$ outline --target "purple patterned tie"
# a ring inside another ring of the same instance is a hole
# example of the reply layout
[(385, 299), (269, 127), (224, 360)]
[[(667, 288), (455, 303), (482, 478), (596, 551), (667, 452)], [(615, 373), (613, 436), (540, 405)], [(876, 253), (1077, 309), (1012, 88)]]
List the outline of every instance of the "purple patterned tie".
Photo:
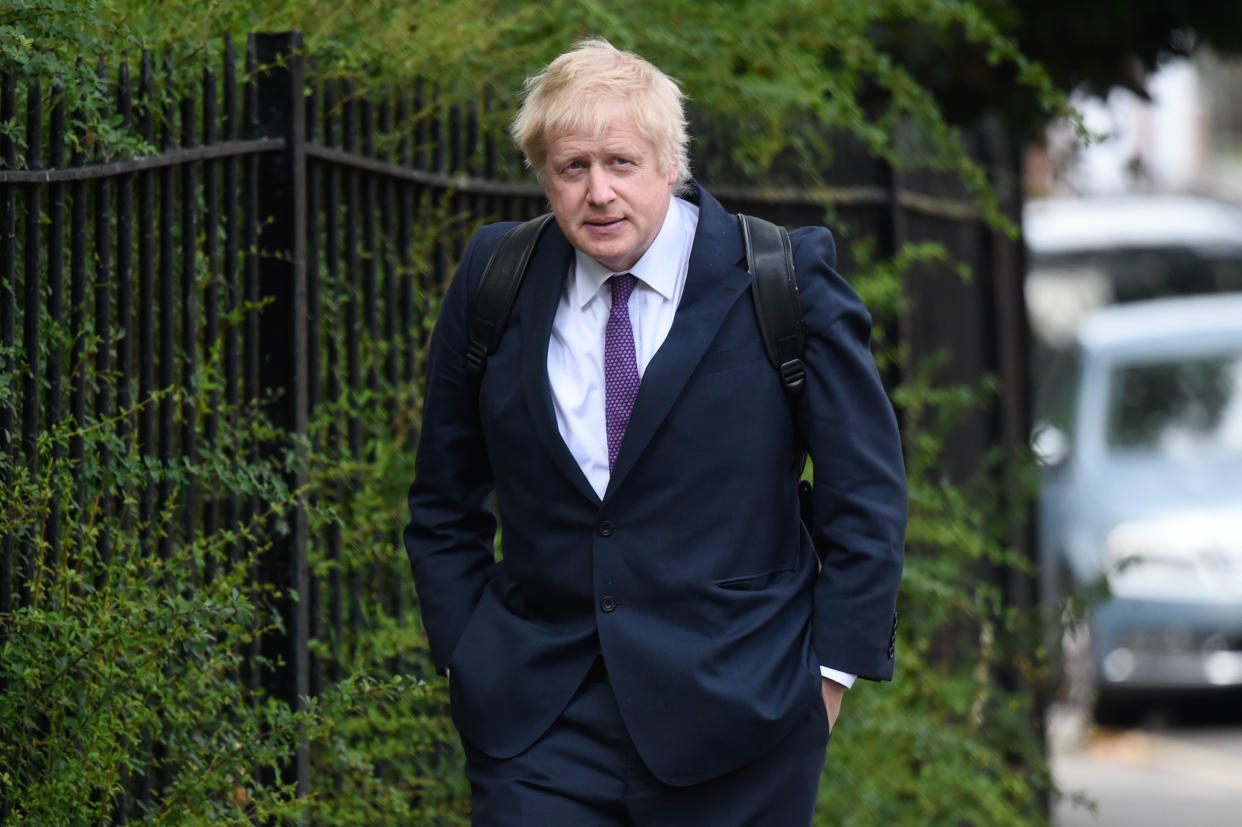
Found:
[(609, 471), (613, 468), (626, 428), (639, 386), (634, 337), (628, 310), (628, 301), (637, 279), (629, 273), (612, 276), (609, 281), (612, 289), (612, 304), (605, 331), (604, 363), (605, 407)]

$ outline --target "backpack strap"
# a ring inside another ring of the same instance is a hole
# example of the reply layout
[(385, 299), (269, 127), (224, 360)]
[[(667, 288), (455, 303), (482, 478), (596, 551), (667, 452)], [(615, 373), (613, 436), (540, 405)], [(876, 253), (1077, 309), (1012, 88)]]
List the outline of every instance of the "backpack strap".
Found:
[(551, 212), (529, 220), (508, 231), (496, 246), (484, 270), (474, 296), (473, 310), (469, 325), (469, 343), (466, 355), (467, 372), (475, 376), (482, 375), (489, 355), (495, 352), (504, 333), (512, 306), (526, 271), (535, 245), (553, 216)]
[(805, 348), (805, 332), (799, 300), (789, 235), (783, 227), (756, 217), (739, 214), (738, 218), (746, 251), (748, 268), (753, 277), (752, 294), (764, 347), (768, 360), (779, 373), (786, 392), (791, 398), (799, 395), (805, 384), (805, 369), (801, 358)]
[[(801, 358), (805, 349), (805, 328), (801, 310), (789, 236), (785, 228), (757, 217), (738, 214), (746, 252), (748, 268), (753, 277), (752, 294), (765, 352), (769, 361), (778, 372), (792, 409), (805, 385), (805, 368)], [(802, 478), (797, 487), (800, 516), (809, 531), (813, 529), (814, 502), (812, 483)], [(793, 469), (803, 474), (807, 457), (805, 442), (800, 435), (797, 439), (799, 456)], [(824, 555), (817, 547), (817, 555), (822, 565)]]

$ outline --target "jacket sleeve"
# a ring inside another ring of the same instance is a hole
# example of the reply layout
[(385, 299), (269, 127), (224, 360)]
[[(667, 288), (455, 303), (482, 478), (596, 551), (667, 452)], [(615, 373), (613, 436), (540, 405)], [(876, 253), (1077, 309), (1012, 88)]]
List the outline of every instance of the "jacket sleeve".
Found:
[(442, 672), (487, 582), (486, 568), (493, 563), (496, 522), (485, 501), (494, 487), (478, 410), (478, 379), (468, 374), (465, 366), (471, 294), (490, 251), (506, 227), (492, 224), (473, 238), (444, 298), (431, 341), (424, 388), (421, 425), (416, 456), (414, 479), (408, 491), (410, 519), (403, 532), (433, 663)]
[(798, 408), (799, 424), (814, 468), (813, 540), (824, 560), (814, 590), (813, 645), (820, 663), (873, 680), (892, 679), (897, 592), (902, 570), (907, 508), (905, 473), (897, 422), (870, 350), (871, 319), (856, 293), (834, 269), (836, 256), (832, 235), (825, 227), (799, 229), (791, 236), (807, 338), (804, 361), (808, 379)]

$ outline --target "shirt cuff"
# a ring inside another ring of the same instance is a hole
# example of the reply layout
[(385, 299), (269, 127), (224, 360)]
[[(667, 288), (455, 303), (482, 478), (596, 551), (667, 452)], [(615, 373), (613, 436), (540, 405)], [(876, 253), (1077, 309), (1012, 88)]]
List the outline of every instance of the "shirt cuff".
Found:
[(821, 676), (837, 682), (847, 688), (851, 688), (857, 678), (857, 675), (840, 671), (821, 665), (820, 668)]

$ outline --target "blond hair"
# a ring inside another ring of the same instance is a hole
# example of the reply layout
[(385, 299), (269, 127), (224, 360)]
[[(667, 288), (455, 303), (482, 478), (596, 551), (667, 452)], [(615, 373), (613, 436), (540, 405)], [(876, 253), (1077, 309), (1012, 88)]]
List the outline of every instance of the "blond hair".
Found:
[(639, 133), (654, 144), (660, 155), (661, 172), (667, 172), (675, 162), (677, 166), (677, 188), (682, 189), (690, 177), (687, 124), (683, 104), (685, 97), (677, 83), (649, 62), (629, 52), (619, 50), (602, 37), (579, 41), (572, 50), (557, 57), (540, 73), (526, 80), (523, 87), (523, 101), (511, 127), (511, 133), (525, 157), (527, 165), (541, 180), (546, 160), (548, 134), (564, 131), (582, 132), (599, 136), (608, 130), (619, 102), (633, 117)]

